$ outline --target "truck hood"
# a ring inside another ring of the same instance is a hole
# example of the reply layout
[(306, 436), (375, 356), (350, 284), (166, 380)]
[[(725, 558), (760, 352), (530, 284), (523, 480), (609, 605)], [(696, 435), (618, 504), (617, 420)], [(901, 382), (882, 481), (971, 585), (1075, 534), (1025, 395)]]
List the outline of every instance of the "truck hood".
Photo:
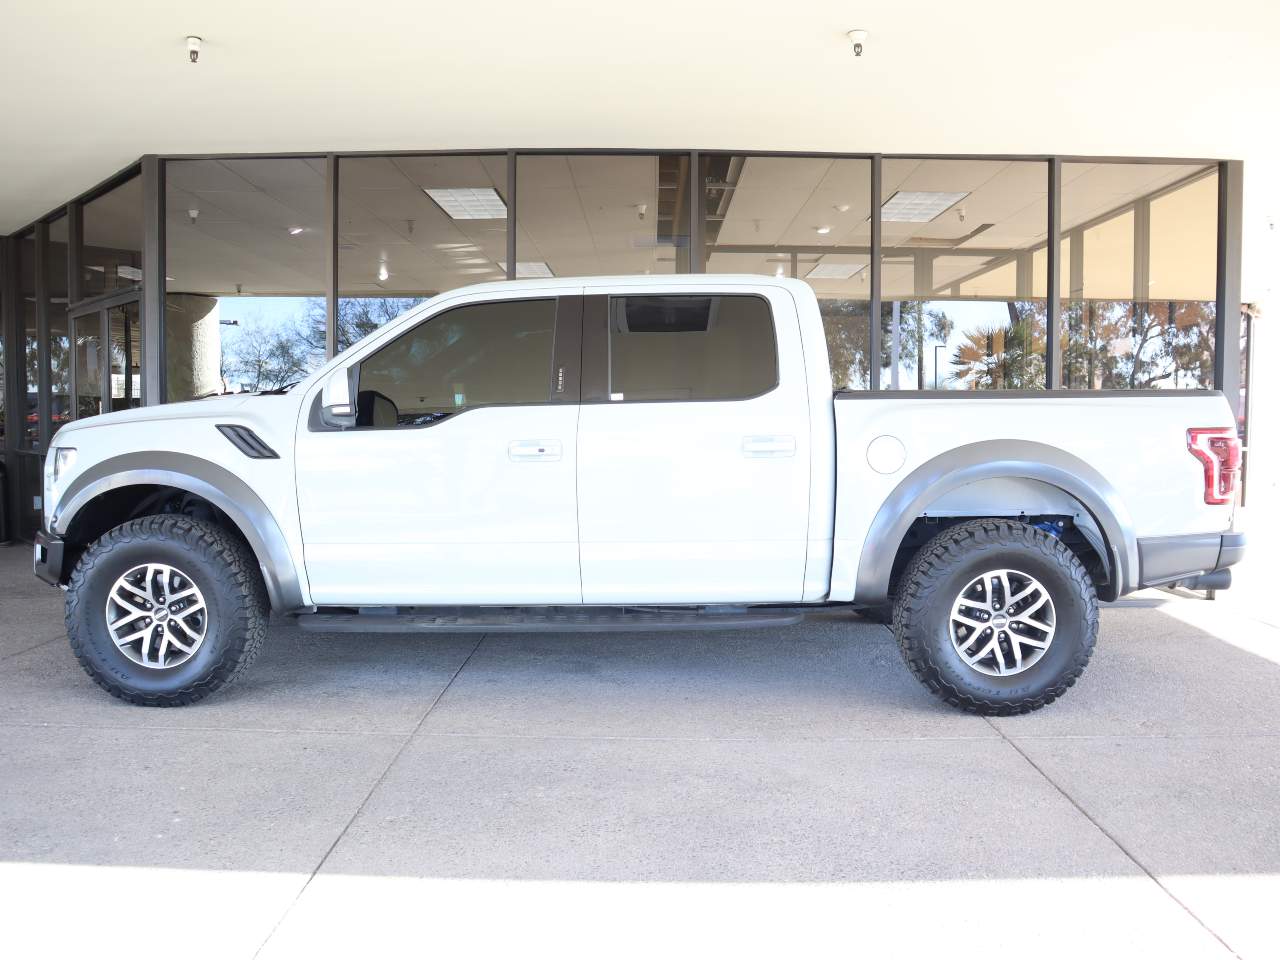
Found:
[(75, 420), (63, 426), (58, 433), (59, 442), (65, 436), (90, 428), (140, 422), (224, 418), (254, 399), (254, 395), (244, 394), (232, 396), (222, 396), (192, 401), (141, 407)]

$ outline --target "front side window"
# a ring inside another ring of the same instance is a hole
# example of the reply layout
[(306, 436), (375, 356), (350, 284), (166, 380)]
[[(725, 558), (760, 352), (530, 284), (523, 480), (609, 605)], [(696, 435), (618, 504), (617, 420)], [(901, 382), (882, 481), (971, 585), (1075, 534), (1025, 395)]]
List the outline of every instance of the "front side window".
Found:
[(747, 399), (765, 393), (777, 385), (777, 354), (772, 319), (767, 301), (757, 296), (632, 296), (612, 298), (610, 305), (609, 343), (609, 400), (614, 401), (679, 401)]
[(462, 410), (476, 406), (544, 403), (550, 401), (556, 300), (544, 299), (470, 304), (439, 314), (413, 328), (359, 363), (357, 395), (357, 427), (382, 429), (430, 425)]

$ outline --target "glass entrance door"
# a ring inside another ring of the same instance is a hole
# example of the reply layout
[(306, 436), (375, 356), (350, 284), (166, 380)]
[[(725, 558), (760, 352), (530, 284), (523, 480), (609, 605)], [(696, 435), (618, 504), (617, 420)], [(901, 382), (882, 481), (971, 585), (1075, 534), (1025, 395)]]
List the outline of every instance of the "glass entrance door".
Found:
[(72, 337), (74, 349), (74, 416), (80, 418), (142, 406), (142, 354), (140, 301), (134, 298), (72, 314)]

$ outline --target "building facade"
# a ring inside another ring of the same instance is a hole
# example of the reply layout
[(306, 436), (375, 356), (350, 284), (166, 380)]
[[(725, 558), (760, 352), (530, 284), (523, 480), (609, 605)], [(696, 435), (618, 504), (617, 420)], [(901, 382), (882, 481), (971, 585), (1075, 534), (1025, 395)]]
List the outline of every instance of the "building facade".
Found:
[(150, 156), (1, 241), (2, 390), (0, 394), (8, 536), (29, 539), (40, 521), (41, 461), (62, 423), (99, 413), (232, 391), (276, 389), (296, 381), (359, 338), (425, 298), (466, 284), (507, 278), (691, 272), (776, 274), (806, 279), (820, 299), (837, 390), (1224, 390), (1244, 424), (1249, 324), (1240, 302), (1242, 163), (1215, 159), (770, 153), (510, 150), (442, 153)]

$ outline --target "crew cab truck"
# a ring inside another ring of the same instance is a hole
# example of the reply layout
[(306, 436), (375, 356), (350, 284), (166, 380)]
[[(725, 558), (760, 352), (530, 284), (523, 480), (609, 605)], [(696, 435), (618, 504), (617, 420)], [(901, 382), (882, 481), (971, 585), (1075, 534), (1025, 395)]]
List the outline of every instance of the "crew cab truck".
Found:
[(802, 281), (751, 276), (669, 276), (511, 282), (457, 289), (418, 306), (350, 348), (292, 389), (149, 407), (76, 421), (58, 432), (45, 467), (44, 528), (35, 545), (35, 573), (66, 590), (66, 624), (72, 648), (89, 675), (114, 696), (141, 705), (191, 704), (237, 677), (264, 642), (269, 611), (324, 631), (588, 630), (776, 627), (835, 604), (889, 620), (909, 668), (948, 704), (988, 715), (1025, 713), (1053, 701), (1079, 678), (1095, 646), (1099, 604), (1142, 587), (1176, 582), (1223, 589), (1244, 546), (1231, 524), (1239, 452), (1229, 405), (1219, 393), (833, 392), (820, 304)]

